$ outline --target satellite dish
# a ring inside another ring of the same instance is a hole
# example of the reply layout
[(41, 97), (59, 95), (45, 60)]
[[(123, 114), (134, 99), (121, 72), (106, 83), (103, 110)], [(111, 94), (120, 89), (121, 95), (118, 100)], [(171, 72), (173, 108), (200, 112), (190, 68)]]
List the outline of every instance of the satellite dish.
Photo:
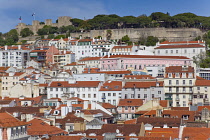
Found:
[(120, 132), (119, 129), (116, 129), (116, 133), (119, 133)]

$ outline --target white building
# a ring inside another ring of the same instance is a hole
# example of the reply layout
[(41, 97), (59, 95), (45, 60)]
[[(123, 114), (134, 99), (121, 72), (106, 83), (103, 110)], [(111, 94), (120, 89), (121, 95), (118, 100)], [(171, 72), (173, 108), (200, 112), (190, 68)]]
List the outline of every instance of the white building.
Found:
[(196, 76), (195, 72), (194, 67), (188, 66), (169, 66), (171, 67), (166, 67), (165, 72), (164, 82), (165, 90), (165, 94), (166, 100), (170, 100), (170, 105), (174, 107), (189, 107), (189, 106), (192, 102), (193, 88), (195, 84)]
[(66, 65), (69, 64), (73, 62), (75, 62), (75, 54), (70, 51), (69, 51), (63, 50), (65, 51), (59, 51), (59, 53), (58, 54), (54, 54), (53, 57), (53, 64), (57, 64), (59, 68), (63, 68), (65, 64)]
[(115, 106), (119, 103), (119, 99), (121, 98), (122, 86), (122, 81), (112, 81), (108, 80), (110, 81), (105, 82), (101, 87), (99, 91), (99, 96), (102, 98), (98, 101), (105, 103), (109, 103)]
[(155, 55), (160, 55), (177, 56), (185, 56), (192, 59), (193, 57), (198, 55), (202, 53), (205, 53), (206, 51), (205, 43), (201, 41), (191, 41), (175, 42), (171, 42), (165, 41), (165, 42), (158, 44), (158, 45), (155, 49)]
[(30, 49), (22, 46), (20, 45), (16, 46), (4, 46), (4, 47), (0, 49), (0, 66), (9, 66), (22, 67), (26, 66), (26, 62), (30, 59), (29, 55)]
[(85, 64), (86, 66), (86, 68), (100, 68), (100, 61), (101, 57), (88, 57), (84, 58), (78, 61), (79, 64)]

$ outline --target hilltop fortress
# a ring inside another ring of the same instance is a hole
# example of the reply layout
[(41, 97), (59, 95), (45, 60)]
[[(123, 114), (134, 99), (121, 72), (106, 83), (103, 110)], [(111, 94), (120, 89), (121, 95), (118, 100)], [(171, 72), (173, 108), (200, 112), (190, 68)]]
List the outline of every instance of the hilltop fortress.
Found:
[(72, 22), (71, 24), (70, 19), (72, 19), (71, 17), (67, 16), (60, 16), (62, 17), (58, 17), (58, 22), (56, 23), (52, 23), (52, 19), (47, 19), (45, 20), (45, 24), (40, 24), (40, 21), (36, 20), (34, 20), (32, 21), (32, 25), (27, 25), (24, 23), (19, 23), (16, 27), (17, 30), (20, 35), (21, 30), (25, 28), (29, 28), (32, 32), (33, 30), (34, 35), (36, 35), (38, 30), (43, 28), (45, 25), (49, 25), (53, 27), (59, 27), (57, 28), (64, 26), (72, 25)]

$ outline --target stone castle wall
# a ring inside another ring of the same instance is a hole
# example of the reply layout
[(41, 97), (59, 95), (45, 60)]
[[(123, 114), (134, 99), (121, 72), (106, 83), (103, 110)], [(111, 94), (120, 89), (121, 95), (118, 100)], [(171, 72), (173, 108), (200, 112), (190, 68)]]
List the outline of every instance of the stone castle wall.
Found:
[[(196, 37), (198, 36), (202, 36), (205, 32), (203, 32), (199, 29), (195, 28), (129, 28), (127, 29), (112, 29), (112, 34), (111, 39), (121, 39), (123, 36), (128, 35), (132, 41), (138, 41), (140, 37), (154, 36), (160, 38), (158, 39), (162, 39), (164, 38), (171, 41), (177, 41), (192, 40)], [(71, 36), (74, 37), (80, 37), (78, 36), (82, 35), (82, 37), (88, 37), (92, 38), (94, 37), (101, 36), (104, 38), (108, 37), (107, 36), (107, 30), (91, 30), (90, 32), (76, 33), (71, 33)]]
[(45, 24), (39, 24), (41, 23), (37, 20), (33, 20), (32, 23), (32, 25), (27, 25), (24, 23), (19, 23), (16, 27), (17, 32), (20, 34), (21, 30), (25, 28), (28, 28), (33, 31), (34, 35), (37, 35), (37, 31), (40, 29), (42, 29), (45, 25), (49, 25), (54, 27), (58, 27), (72, 25), (72, 23), (70, 21), (71, 17), (65, 16), (61, 16), (63, 17), (58, 17), (58, 23), (52, 23), (52, 19), (47, 19), (45, 20)]

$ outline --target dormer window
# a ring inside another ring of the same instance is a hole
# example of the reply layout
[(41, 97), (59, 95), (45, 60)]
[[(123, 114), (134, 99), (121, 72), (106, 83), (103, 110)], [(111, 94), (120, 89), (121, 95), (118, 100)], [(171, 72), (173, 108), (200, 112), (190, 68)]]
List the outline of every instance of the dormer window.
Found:
[(168, 73), (168, 77), (171, 78), (172, 77), (172, 73)]
[(175, 77), (179, 77), (179, 73), (177, 73), (176, 72)]
[(191, 74), (190, 72), (188, 78), (192, 78), (193, 76), (192, 72)]
[(183, 120), (188, 120), (189, 118), (189, 116), (188, 115), (184, 115), (182, 116)]

